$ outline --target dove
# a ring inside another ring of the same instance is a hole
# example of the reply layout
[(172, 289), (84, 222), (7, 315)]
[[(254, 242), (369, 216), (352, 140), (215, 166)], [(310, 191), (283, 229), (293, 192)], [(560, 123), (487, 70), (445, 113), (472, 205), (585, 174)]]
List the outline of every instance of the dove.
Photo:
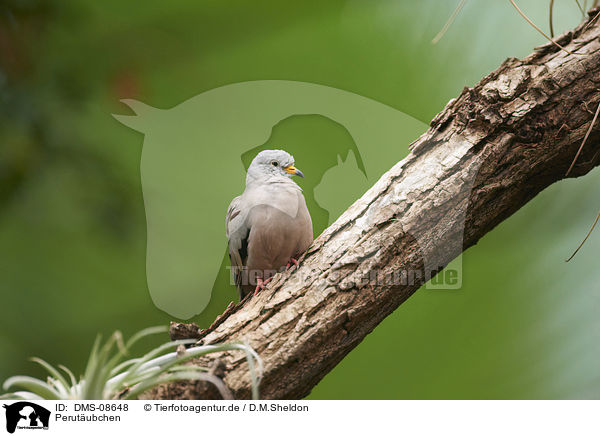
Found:
[(241, 195), (233, 199), (227, 210), (226, 219), (226, 232), (233, 279), (242, 300), (254, 290), (254, 296), (270, 281), (275, 273), (286, 267), (298, 266), (298, 257), (307, 250), (313, 241), (313, 232), (312, 221), (301, 189), (291, 178), (295, 176), (304, 177), (303, 173), (294, 166), (294, 157), (282, 150), (264, 150), (257, 154), (247, 171), (245, 191)]

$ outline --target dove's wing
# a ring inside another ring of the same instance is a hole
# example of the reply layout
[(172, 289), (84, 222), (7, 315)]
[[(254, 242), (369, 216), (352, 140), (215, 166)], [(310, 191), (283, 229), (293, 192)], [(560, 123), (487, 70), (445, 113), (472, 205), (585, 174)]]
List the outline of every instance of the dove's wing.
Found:
[(228, 208), (226, 218), (226, 234), (229, 242), (228, 248), (234, 282), (238, 288), (240, 288), (242, 279), (242, 267), (246, 265), (248, 254), (248, 241), (250, 230), (247, 221), (247, 211), (242, 210), (243, 204), (242, 195), (234, 198)]

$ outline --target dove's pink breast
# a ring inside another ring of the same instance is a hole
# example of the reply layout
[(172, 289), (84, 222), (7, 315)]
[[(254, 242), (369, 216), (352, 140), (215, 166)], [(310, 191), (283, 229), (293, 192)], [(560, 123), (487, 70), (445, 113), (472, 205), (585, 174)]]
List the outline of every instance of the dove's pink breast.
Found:
[(307, 250), (313, 241), (313, 233), (312, 222), (303, 196), (299, 191), (300, 202), (296, 216), (292, 216), (276, 208), (265, 205), (254, 207), (252, 211), (252, 225), (248, 241), (248, 251), (247, 270), (251, 277), (248, 284), (243, 286), (244, 293), (252, 291), (256, 285), (252, 277), (268, 278), (287, 265), (291, 258), (296, 258)]

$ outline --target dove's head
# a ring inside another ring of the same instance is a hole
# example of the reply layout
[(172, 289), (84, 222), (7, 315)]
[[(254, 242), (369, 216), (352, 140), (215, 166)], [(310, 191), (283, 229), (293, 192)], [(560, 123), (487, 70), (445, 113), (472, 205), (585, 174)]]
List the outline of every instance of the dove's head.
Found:
[(250, 181), (275, 181), (281, 178), (290, 178), (295, 175), (304, 177), (304, 174), (298, 169), (294, 167), (294, 159), (292, 155), (282, 150), (264, 150), (257, 154), (251, 163), (247, 175), (247, 183)]

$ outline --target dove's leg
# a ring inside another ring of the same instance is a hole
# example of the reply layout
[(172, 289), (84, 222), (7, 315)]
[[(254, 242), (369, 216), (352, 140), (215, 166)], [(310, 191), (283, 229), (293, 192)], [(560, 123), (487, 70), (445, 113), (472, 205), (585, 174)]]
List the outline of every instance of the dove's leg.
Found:
[(261, 278), (257, 278), (257, 285), (254, 292), (253, 296), (256, 296), (259, 291), (260, 290), (264, 290), (266, 286), (273, 278), (274, 277), (269, 277), (269, 278), (263, 281), (263, 279)]
[(296, 267), (298, 267), (299, 263), (296, 259), (292, 257), (288, 263), (287, 262), (286, 270), (289, 269), (292, 264)]

